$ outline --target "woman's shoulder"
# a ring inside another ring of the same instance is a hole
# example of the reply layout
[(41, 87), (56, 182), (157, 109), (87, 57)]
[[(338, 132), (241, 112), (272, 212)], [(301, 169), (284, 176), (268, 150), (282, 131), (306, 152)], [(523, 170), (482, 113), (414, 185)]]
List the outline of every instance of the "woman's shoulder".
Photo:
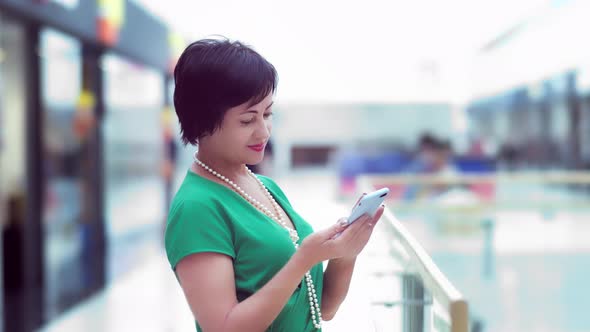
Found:
[(232, 239), (234, 230), (231, 219), (227, 218), (227, 214), (223, 212), (224, 206), (220, 204), (222, 191), (211, 190), (204, 186), (199, 185), (199, 181), (195, 183), (185, 181), (180, 187), (172, 201), (167, 220), (165, 235), (165, 246), (169, 261), (173, 269), (184, 256), (199, 252), (217, 252), (225, 254), (231, 257), (236, 257), (232, 245)]
[(183, 208), (186, 206), (191, 206), (193, 210), (206, 210), (216, 205), (222, 198), (223, 191), (216, 188), (217, 184), (201, 178), (197, 175), (192, 173), (189, 171), (184, 180), (178, 189), (171, 203), (170, 213), (173, 214), (178, 210)]

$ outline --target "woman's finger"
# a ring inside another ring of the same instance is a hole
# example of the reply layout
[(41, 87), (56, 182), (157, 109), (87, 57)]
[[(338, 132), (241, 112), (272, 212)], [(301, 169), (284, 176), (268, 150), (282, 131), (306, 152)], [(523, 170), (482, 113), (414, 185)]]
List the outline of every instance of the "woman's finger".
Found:
[(347, 227), (350, 228), (352, 232), (352, 230), (357, 230), (363, 226), (366, 222), (372, 219), (370, 215), (366, 214), (364, 214), (351, 224)]
[(365, 228), (369, 229), (369, 230), (371, 233), (376, 224), (380, 219), (384, 211), (384, 205), (381, 205), (377, 210), (375, 214), (370, 220), (365, 223), (366, 227)]
[(346, 229), (348, 225), (346, 218), (341, 218), (336, 223), (325, 229), (321, 231), (320, 232), (321, 236), (324, 241), (333, 238)]
[(383, 203), (377, 210), (375, 214), (372, 219), (372, 223), (375, 224), (376, 224), (379, 219), (380, 221), (380, 219), (383, 214), (385, 209), (385, 205)]
[(361, 231), (358, 232), (359, 236), (359, 241), (360, 241), (366, 244), (372, 233), (374, 228), (375, 228), (376, 224), (380, 219), (384, 211), (384, 205), (381, 205), (377, 210), (374, 216), (369, 218), (367, 221), (365, 221)]
[(348, 219), (345, 217), (341, 217), (343, 218), (338, 219), (337, 223), (343, 226), (348, 226)]
[(340, 235), (341, 241), (350, 241), (355, 235), (357, 233), (362, 229), (364, 224), (372, 218), (368, 215), (364, 215), (360, 217), (355, 222), (347, 226), (345, 231)]

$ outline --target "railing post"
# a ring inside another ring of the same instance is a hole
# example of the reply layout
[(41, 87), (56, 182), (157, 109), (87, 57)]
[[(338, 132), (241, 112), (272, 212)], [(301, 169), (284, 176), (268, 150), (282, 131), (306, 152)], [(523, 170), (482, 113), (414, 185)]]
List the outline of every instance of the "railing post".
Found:
[(402, 321), (402, 332), (424, 332), (424, 288), (421, 280), (417, 275), (407, 273), (402, 275), (402, 294), (403, 298)]
[(452, 303), (451, 302), (449, 310), (451, 321), (451, 327), (450, 332), (469, 332), (469, 317), (468, 306), (467, 302), (463, 300), (459, 300)]
[(494, 257), (493, 242), (494, 226), (494, 222), (492, 218), (486, 218), (482, 223), (482, 227), (484, 232), (483, 257), (483, 269), (482, 273), (484, 279), (492, 279), (494, 275)]

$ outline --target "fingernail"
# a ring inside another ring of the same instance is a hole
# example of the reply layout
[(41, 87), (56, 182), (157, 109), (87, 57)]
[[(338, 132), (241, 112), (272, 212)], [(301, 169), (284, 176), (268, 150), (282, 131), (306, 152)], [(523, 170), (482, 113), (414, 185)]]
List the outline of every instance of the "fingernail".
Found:
[(348, 221), (347, 223), (347, 220), (344, 219), (339, 221), (339, 225), (342, 227), (347, 225)]

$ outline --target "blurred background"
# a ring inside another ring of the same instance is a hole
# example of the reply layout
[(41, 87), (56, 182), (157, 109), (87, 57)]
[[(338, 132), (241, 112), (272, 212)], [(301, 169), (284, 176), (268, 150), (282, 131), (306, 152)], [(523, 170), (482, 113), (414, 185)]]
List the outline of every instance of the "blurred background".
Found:
[[(194, 331), (194, 323), (163, 253), (162, 237), (169, 202), (190, 165), (193, 148), (182, 146), (172, 101), (174, 64), (188, 42), (218, 34), (250, 44), (278, 68), (279, 77), (272, 143), (257, 171), (275, 178), (299, 210), (317, 230), (346, 215), (359, 193), (383, 186), (390, 188), (387, 217), (367, 253), (344, 309), (357, 314), (340, 315), (326, 326), (325, 331), (400, 331), (590, 331), (590, 287), (587, 282), (590, 271), (590, 46), (583, 40), (590, 29), (590, 2), (583, 0), (317, 1), (279, 2), (275, 1), (87, 0), (0, 0), (0, 270), (0, 332), (41, 331)], [(457, 301), (469, 305), (465, 323), (459, 326), (453, 308)]]

